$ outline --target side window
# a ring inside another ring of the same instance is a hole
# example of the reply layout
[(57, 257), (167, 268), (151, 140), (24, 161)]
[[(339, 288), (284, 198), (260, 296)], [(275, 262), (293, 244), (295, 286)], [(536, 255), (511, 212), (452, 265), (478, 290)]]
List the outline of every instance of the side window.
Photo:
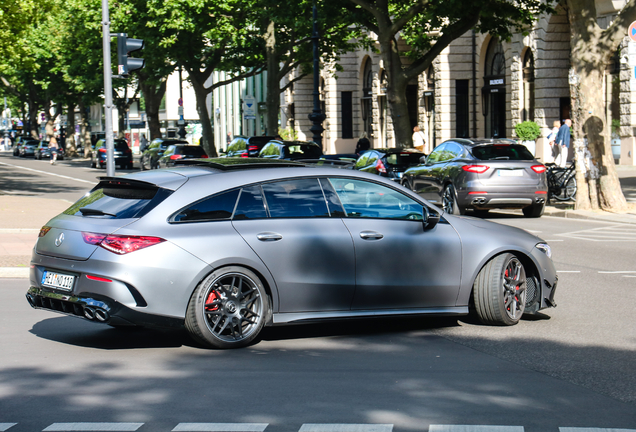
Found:
[(462, 157), (463, 153), (463, 149), (459, 144), (455, 143), (450, 143), (448, 147), (448, 151), (452, 154), (452, 158), (450, 159)]
[(447, 144), (444, 143), (434, 149), (429, 155), (427, 159), (427, 164), (432, 164), (437, 163), (443, 160), (441, 158), (445, 149)]
[(320, 179), (320, 183), (328, 205), (330, 215), (333, 217), (345, 217), (345, 213), (341, 203), (332, 185), (328, 179)]
[(172, 145), (168, 147), (164, 153), (164, 156), (168, 156), (174, 154), (175, 152), (176, 146)]
[(327, 203), (318, 179), (315, 178), (311, 179), (300, 179), (263, 184), (262, 188), (264, 193), (270, 217), (275, 218), (296, 218), (319, 217), (329, 217), (329, 212), (327, 207)]
[(231, 191), (223, 193), (207, 198), (192, 205), (180, 211), (172, 217), (171, 222), (187, 222), (204, 221), (229, 220), (232, 216), (240, 190), (236, 189)]
[(274, 144), (273, 143), (269, 143), (264, 147), (263, 148), (260, 153), (260, 156), (265, 157), (277, 156), (278, 154), (278, 147)]
[(448, 161), (456, 157), (456, 156), (453, 150), (457, 145), (454, 143), (450, 142), (446, 143), (446, 144), (441, 152), (439, 161), (441, 162), (444, 161)]
[(422, 205), (397, 191), (382, 185), (361, 180), (341, 178), (332, 178), (330, 179), (344, 207), (347, 217), (411, 220), (423, 220)]
[(355, 168), (358, 169), (365, 167), (367, 164), (368, 159), (371, 152), (367, 151), (361, 155), (360, 156), (356, 162)]
[(240, 194), (239, 199), (235, 210), (233, 219), (236, 220), (266, 218), (267, 214), (260, 186), (251, 186), (253, 187), (242, 188)]

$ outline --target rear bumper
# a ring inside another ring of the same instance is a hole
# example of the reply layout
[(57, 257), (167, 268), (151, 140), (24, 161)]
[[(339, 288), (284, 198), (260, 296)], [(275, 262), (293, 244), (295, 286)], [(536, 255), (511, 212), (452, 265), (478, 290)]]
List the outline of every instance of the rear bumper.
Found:
[(146, 314), (130, 309), (114, 300), (107, 297), (95, 296), (74, 295), (53, 290), (49, 290), (39, 287), (31, 286), (27, 292), (26, 297), (29, 304), (36, 309), (43, 309), (71, 316), (80, 317), (92, 322), (108, 324), (112, 326), (138, 326), (179, 328), (183, 326), (183, 319)]
[(482, 209), (508, 208), (513, 209), (519, 209), (534, 205), (546, 204), (547, 200), (547, 191), (533, 189), (527, 192), (493, 192), (482, 190), (470, 190), (458, 191), (457, 196), (459, 206), (467, 208)]

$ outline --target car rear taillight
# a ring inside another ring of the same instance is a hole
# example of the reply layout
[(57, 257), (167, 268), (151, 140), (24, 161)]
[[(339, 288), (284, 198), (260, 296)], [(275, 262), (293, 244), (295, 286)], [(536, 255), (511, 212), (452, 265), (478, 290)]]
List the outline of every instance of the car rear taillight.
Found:
[(461, 168), (465, 171), (474, 173), (478, 173), (480, 174), (485, 172), (490, 168), (489, 166), (481, 165), (466, 165)]
[(99, 152), (106, 153), (107, 149), (104, 147), (102, 147), (98, 149)]
[(209, 157), (205, 154), (203, 154), (202, 153), (201, 158), (207, 158)]
[(251, 156), (250, 155), (249, 153), (241, 153), (241, 157), (243, 158), (247, 158)]
[(40, 230), (38, 237), (40, 238), (44, 236), (50, 231), (51, 227), (47, 226), (43, 226)]
[(539, 173), (543, 173), (546, 171), (546, 167), (543, 165), (535, 165), (530, 168), (535, 172), (541, 174)]
[(86, 243), (99, 246), (111, 252), (122, 255), (142, 249), (165, 241), (165, 239), (149, 236), (135, 236), (113, 235), (109, 235), (94, 233), (82, 232), (82, 237)]
[(258, 151), (259, 149), (259, 147), (255, 145), (249, 145), (248, 147), (248, 151)]
[(376, 169), (378, 172), (386, 174), (387, 172), (386, 167), (380, 158), (378, 161), (376, 163)]
[(176, 160), (181, 159), (185, 156), (184, 155), (180, 155), (174, 154), (170, 156), (171, 161), (172, 160)]

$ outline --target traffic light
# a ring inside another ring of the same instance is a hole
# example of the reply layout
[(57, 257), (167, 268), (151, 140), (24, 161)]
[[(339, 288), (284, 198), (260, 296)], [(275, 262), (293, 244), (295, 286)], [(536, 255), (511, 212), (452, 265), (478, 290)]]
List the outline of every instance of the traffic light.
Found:
[(144, 47), (144, 40), (138, 39), (128, 38), (126, 33), (117, 33), (118, 68), (118, 74), (122, 77), (127, 77), (130, 72), (143, 68), (146, 60), (139, 58), (133, 58), (128, 55), (131, 53), (140, 50)]

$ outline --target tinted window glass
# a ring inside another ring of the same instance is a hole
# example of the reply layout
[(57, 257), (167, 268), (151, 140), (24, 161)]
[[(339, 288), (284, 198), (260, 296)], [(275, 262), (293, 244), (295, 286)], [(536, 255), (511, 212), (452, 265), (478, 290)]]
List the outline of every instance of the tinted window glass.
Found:
[(427, 159), (427, 163), (436, 163), (442, 161), (441, 157), (443, 154), (446, 144), (441, 144), (441, 145), (435, 148), (430, 154)]
[(327, 203), (330, 214), (333, 217), (344, 217), (345, 213), (341, 203), (331, 183), (326, 179), (320, 179), (320, 181)]
[(115, 140), (114, 143), (114, 149), (119, 150), (121, 151), (126, 150), (129, 148), (127, 142), (124, 140)]
[(418, 203), (410, 198), (390, 188), (377, 184), (360, 180), (345, 179), (339, 178), (330, 179), (335, 189), (348, 217), (374, 218), (391, 219), (422, 220), (422, 206)]
[(449, 143), (446, 150), (453, 155), (452, 159), (453, 158), (461, 157), (463, 154), (463, 147), (456, 143)]
[(497, 159), (502, 160), (533, 160), (534, 158), (527, 148), (523, 145), (515, 144), (511, 145), (507, 144), (493, 144), (491, 145), (483, 145), (477, 146), (472, 149), (472, 154), (477, 158), (481, 160), (493, 160)]
[(247, 219), (266, 218), (267, 216), (260, 186), (252, 186), (241, 190), (238, 203), (235, 211), (233, 219)]
[(266, 145), (265, 145), (260, 152), (259, 156), (262, 157), (273, 157), (271, 156), (278, 157), (279, 155), (279, 147), (275, 144), (271, 143)]
[(240, 190), (238, 189), (227, 192), (207, 198), (184, 209), (174, 216), (172, 220), (175, 222), (196, 221), (226, 220), (231, 218), (233, 213)]
[(298, 179), (295, 180), (264, 184), (262, 188), (266, 199), (270, 217), (275, 218), (318, 217), (329, 217), (326, 201), (319, 183), (317, 179)]
[(420, 157), (424, 155), (419, 153), (413, 153), (405, 152), (403, 153), (395, 153), (387, 155), (387, 161), (389, 165), (397, 166), (402, 167), (408, 167), (419, 164)]
[(97, 217), (113, 219), (134, 218), (140, 217), (144, 215), (170, 195), (172, 192), (164, 189), (131, 185), (120, 185), (116, 186), (100, 183), (87, 195), (79, 200), (65, 211), (64, 214), (88, 217)]
[(203, 148), (199, 146), (183, 146), (178, 149), (178, 153), (183, 155), (199, 157), (205, 155), (205, 152)]
[(299, 144), (295, 145), (286, 145), (286, 157), (293, 159), (318, 159), (322, 155), (322, 151), (319, 147), (315, 145), (305, 144)]

